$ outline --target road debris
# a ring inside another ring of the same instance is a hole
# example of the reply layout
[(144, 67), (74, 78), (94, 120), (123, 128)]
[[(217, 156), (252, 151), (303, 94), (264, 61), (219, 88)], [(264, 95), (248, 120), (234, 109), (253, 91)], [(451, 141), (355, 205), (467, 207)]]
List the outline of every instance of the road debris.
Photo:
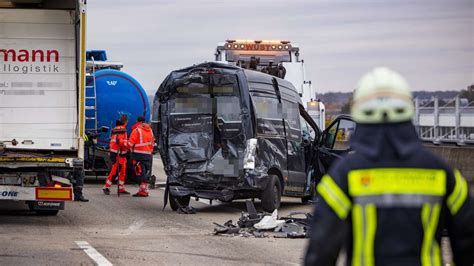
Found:
[(194, 208), (190, 206), (186, 206), (182, 207), (179, 207), (177, 210), (178, 213), (183, 214), (196, 214), (196, 212), (195, 208)]
[(251, 201), (247, 201), (246, 204), (247, 208), (247, 212), (242, 212), (239, 220), (234, 224), (231, 219), (223, 224), (213, 223), (217, 226), (214, 229), (214, 235), (224, 235), (231, 236), (252, 237), (261, 238), (265, 237), (284, 238), (309, 238), (310, 223), (313, 216), (309, 213), (299, 212), (294, 212), (285, 217), (278, 218), (278, 212), (276, 209), (272, 214), (266, 213), (259, 213), (255, 210), (255, 206)]

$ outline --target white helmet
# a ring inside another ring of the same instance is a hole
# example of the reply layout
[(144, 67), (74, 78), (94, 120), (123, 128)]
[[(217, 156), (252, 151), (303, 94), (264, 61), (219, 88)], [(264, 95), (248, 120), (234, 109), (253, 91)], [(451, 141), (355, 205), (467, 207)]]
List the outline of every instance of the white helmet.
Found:
[(385, 67), (379, 67), (364, 75), (360, 80), (357, 88), (354, 92), (353, 101), (351, 108), (351, 113), (355, 121), (359, 123), (393, 123), (407, 121), (411, 120), (414, 113), (414, 108), (410, 89), (405, 79), (399, 74)]

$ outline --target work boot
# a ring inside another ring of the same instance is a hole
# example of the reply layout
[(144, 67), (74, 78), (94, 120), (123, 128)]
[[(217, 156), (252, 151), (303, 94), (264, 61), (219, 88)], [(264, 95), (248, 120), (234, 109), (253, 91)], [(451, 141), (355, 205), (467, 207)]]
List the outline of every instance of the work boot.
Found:
[(74, 201), (85, 202), (89, 202), (89, 199), (85, 198), (82, 194), (81, 196), (76, 197), (75, 196)]
[(141, 191), (137, 192), (137, 193), (132, 196), (134, 197), (148, 197), (149, 195), (148, 193), (143, 191)]
[(123, 190), (122, 191), (118, 191), (118, 194), (128, 195), (132, 194), (128, 192), (129, 191)]
[(102, 189), (105, 195), (110, 195), (110, 189), (108, 188), (104, 188)]

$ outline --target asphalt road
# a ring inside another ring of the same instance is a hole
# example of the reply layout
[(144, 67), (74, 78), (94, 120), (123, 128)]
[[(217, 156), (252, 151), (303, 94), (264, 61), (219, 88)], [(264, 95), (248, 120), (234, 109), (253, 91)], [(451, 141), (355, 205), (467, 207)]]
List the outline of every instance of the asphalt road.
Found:
[[(104, 195), (101, 190), (102, 180), (97, 184), (92, 177), (85, 187), (85, 194), (91, 201), (87, 203), (70, 202), (57, 216), (47, 217), (38, 216), (30, 212), (23, 203), (4, 204), (0, 205), (0, 265), (95, 265), (96, 261), (109, 262), (115, 265), (181, 265), (237, 265), (272, 264), (289, 265), (302, 263), (307, 239), (252, 238), (217, 236), (212, 234), (214, 227), (213, 222), (223, 223), (229, 220), (237, 221), (246, 204), (242, 201), (231, 203), (218, 203), (210, 206), (208, 202), (191, 201), (191, 205), (196, 208), (198, 213), (193, 215), (186, 215), (175, 213), (168, 207), (162, 211), (164, 190), (160, 189), (152, 190), (150, 198), (136, 198), (129, 196)], [(279, 215), (285, 215), (293, 211), (311, 211), (313, 207), (301, 205), (299, 199), (283, 198)], [(154, 164), (154, 173), (163, 181), (162, 167), (158, 159)], [(450, 261), (450, 253), (444, 246), (442, 255)], [(128, 190), (133, 193), (137, 190), (137, 186), (127, 186)], [(259, 208), (258, 201), (255, 206)], [(447, 243), (445, 238), (443, 246)]]
[[(286, 264), (301, 264), (307, 240), (301, 239), (249, 238), (239, 237), (213, 236), (212, 232), (214, 227), (213, 222), (223, 223), (231, 219), (235, 222), (245, 208), (244, 201), (227, 204), (219, 203), (211, 206), (207, 203), (191, 200), (191, 205), (196, 208), (198, 213), (193, 215), (186, 215), (175, 213), (168, 207), (162, 211), (164, 190), (160, 189), (152, 190), (150, 198), (136, 198), (129, 196), (103, 195), (101, 189), (102, 184), (88, 183), (85, 187), (85, 194), (91, 201), (87, 203), (70, 202), (66, 205), (66, 209), (53, 217), (42, 217), (28, 211), (24, 204), (18, 203), (0, 207), (0, 265), (94, 265), (94, 261), (86, 254), (87, 248), (78, 246), (77, 241), (85, 241), (110, 262), (116, 265), (129, 265), (134, 264), (149, 265), (172, 264), (195, 265)], [(311, 207), (302, 205), (298, 199), (284, 198), (280, 211), (283, 215), (293, 211), (311, 211)], [(155, 172), (162, 176), (160, 165), (155, 163)], [(128, 190), (133, 193), (137, 190), (137, 186), (129, 186)]]

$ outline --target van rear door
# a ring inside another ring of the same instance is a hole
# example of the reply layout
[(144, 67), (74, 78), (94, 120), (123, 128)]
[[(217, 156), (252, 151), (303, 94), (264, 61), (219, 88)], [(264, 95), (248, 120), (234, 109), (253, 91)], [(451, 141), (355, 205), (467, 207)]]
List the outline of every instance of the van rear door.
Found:
[(241, 169), (239, 157), (242, 157), (245, 146), (245, 138), (242, 133), (241, 107), (238, 84), (236, 75), (220, 74), (203, 72), (205, 73), (193, 73), (174, 82), (174, 90), (166, 104), (166, 112), (161, 105), (162, 112), (169, 114), (168, 118), (161, 117), (161, 123), (168, 119), (168, 157), (172, 168), (187, 173), (201, 174), (205, 173), (226, 176), (238, 176)]

